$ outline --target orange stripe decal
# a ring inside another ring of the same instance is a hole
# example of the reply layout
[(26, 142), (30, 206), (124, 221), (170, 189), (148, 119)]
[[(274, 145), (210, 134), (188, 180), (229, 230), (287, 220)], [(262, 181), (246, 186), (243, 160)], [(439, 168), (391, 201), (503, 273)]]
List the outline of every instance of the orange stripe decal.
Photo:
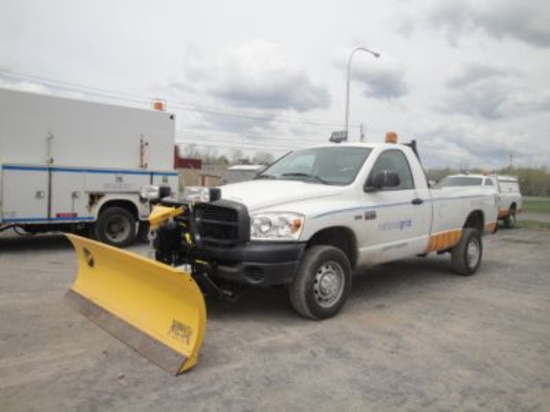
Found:
[(462, 230), (461, 229), (457, 230), (453, 230), (439, 233), (431, 236), (430, 238), (427, 252), (440, 251), (448, 249), (456, 245), (460, 240), (462, 234)]
[(509, 212), (509, 210), (507, 209), (499, 209), (498, 212), (498, 217), (501, 218), (508, 216)]

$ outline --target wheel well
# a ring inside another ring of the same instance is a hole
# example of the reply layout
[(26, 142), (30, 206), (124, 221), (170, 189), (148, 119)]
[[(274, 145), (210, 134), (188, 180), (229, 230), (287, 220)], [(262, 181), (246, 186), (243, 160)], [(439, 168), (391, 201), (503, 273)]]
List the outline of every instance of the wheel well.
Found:
[(119, 207), (125, 209), (132, 214), (132, 215), (137, 222), (138, 218), (138, 212), (137, 208), (131, 201), (119, 200), (111, 200), (113, 201), (109, 201), (102, 205), (99, 211), (98, 216), (106, 210), (106, 209), (114, 207)]
[(327, 245), (336, 247), (343, 251), (346, 255), (352, 268), (356, 267), (357, 257), (357, 252), (356, 239), (353, 233), (349, 228), (341, 227), (333, 227), (322, 230), (314, 235), (309, 241), (307, 245), (308, 248), (315, 245)]
[(471, 213), (470, 214), (467, 219), (463, 227), (464, 228), (471, 228), (475, 229), (479, 231), (479, 233), (483, 233), (484, 229), (484, 216), (482, 212), (478, 210)]

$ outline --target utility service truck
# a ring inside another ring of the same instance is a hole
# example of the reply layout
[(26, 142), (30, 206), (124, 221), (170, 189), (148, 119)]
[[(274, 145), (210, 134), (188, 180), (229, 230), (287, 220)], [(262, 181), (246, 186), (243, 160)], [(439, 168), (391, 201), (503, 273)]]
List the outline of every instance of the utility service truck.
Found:
[(285, 287), (295, 312), (307, 318), (322, 320), (336, 315), (343, 307), (351, 290), (353, 277), (372, 266), (408, 257), (447, 253), (451, 255), (451, 268), (460, 275), (473, 275), (482, 262), (482, 234), (494, 232), (497, 219), (497, 194), (475, 187), (462, 187), (451, 190), (430, 189), (414, 144), (397, 144), (393, 134), (388, 143), (379, 144), (361, 143), (328, 144), (292, 152), (265, 169), (252, 180), (194, 192), (194, 197), (181, 200), (165, 197), (168, 189), (148, 190), (149, 196), (158, 200), (150, 216), (155, 260), (142, 257), (70, 234), (78, 256), (79, 270), (76, 281), (66, 296), (78, 310), (164, 368), (176, 374), (192, 367), (196, 362), (205, 329), (206, 315), (203, 293), (234, 301), (247, 290), (263, 287)]
[(153, 184), (166, 185), (177, 191), (178, 178), (173, 166), (175, 128), (173, 115), (163, 111), (137, 109), (5, 89), (0, 89), (0, 231), (10, 228), (31, 233), (59, 230), (73, 232), (86, 233), (103, 242), (122, 247), (131, 243), (137, 234), (139, 221), (146, 224), (150, 206), (139, 196), (142, 186)]

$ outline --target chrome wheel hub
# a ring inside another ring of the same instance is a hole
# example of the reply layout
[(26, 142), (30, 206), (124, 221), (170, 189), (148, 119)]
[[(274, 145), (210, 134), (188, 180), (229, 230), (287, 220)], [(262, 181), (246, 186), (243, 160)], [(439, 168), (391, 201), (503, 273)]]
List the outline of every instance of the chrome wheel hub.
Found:
[(328, 308), (338, 301), (343, 292), (344, 282), (344, 273), (342, 268), (336, 262), (330, 262), (321, 266), (317, 271), (313, 287), (314, 289), (314, 295), (317, 302), (320, 306)]
[(472, 268), (476, 266), (477, 265), (480, 258), (480, 245), (478, 240), (477, 239), (473, 239), (468, 245), (467, 247), (466, 256), (467, 263), (470, 268)]

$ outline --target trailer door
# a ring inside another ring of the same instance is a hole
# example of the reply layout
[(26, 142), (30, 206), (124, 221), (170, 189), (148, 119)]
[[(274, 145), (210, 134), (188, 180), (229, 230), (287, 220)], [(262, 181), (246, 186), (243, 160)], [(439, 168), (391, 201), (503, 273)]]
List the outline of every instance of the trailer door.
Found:
[(85, 171), (80, 169), (53, 167), (51, 175), (51, 203), (50, 220), (53, 222), (73, 222), (92, 221), (93, 219), (88, 210), (87, 205), (88, 199), (84, 190), (85, 182)]
[(6, 224), (13, 223), (44, 223), (48, 221), (48, 194), (49, 168), (44, 166), (8, 165), (4, 164), (2, 167), (2, 223)]

